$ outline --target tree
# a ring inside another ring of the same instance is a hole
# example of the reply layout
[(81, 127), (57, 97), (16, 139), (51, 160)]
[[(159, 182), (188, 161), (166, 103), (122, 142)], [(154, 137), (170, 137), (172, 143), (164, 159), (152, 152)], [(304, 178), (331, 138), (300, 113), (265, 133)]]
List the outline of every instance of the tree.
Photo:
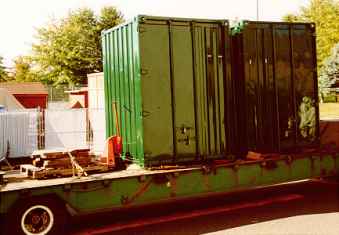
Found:
[(0, 82), (3, 82), (7, 80), (8, 76), (6, 70), (5, 71), (5, 66), (3, 64), (3, 57), (0, 56)]
[(14, 70), (15, 68), (14, 75), (14, 80), (20, 82), (28, 82), (35, 81), (39, 80), (37, 75), (32, 68), (32, 64), (31, 59), (29, 56), (18, 56), (14, 61)]
[(333, 48), (331, 52), (331, 54), (328, 58), (324, 60), (323, 66), (320, 72), (319, 83), (318, 81), (319, 87), (319, 91), (321, 95), (322, 100), (324, 98), (323, 97), (329, 93), (329, 89), (338, 79), (339, 81), (339, 43), (337, 43)]
[(102, 29), (108, 29), (124, 21), (121, 14), (115, 7), (106, 7), (101, 10), (101, 15), (96, 16), (92, 10), (87, 8), (78, 9), (69, 13), (68, 16), (60, 20), (56, 20), (52, 21), (45, 27), (38, 29), (37, 34), (38, 43), (33, 45), (33, 54), (32, 59), (38, 70), (39, 77), (46, 79), (49, 83), (58, 84), (76, 84), (85, 83), (87, 74), (98, 71), (102, 71), (101, 33)]
[(123, 15), (114, 8), (112, 7), (105, 7), (101, 9), (101, 14), (100, 14), (98, 23), (99, 31), (101, 32), (102, 30), (109, 29), (119, 24), (123, 23)]
[(331, 48), (339, 41), (339, 0), (311, 0), (309, 5), (306, 7), (302, 7), (299, 14), (289, 14), (283, 17), (284, 21), (295, 22), (313, 22), (316, 24), (317, 46), (317, 50), (318, 66), (321, 67), (323, 66), (324, 59), (330, 55)]
[(339, 43), (337, 43), (333, 48), (331, 52), (331, 55), (324, 61), (324, 65), (322, 70), (322, 74), (325, 76), (326, 76), (331, 80), (339, 80)]

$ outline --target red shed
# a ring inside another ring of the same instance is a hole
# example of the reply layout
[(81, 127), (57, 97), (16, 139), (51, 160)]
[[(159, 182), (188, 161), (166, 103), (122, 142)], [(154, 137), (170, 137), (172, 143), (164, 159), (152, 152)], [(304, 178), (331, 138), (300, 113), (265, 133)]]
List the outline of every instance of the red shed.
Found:
[(66, 91), (64, 92), (69, 94), (69, 99), (70, 107), (73, 108), (88, 108), (88, 89), (86, 88), (79, 88), (81, 89)]
[(5, 89), (15, 97), (25, 108), (37, 108), (39, 107), (45, 109), (47, 108), (48, 92), (47, 90), (42, 83), (38, 82), (21, 82), (23, 83), (15, 82), (7, 82), (3, 83), (0, 83), (0, 88), (4, 88)]

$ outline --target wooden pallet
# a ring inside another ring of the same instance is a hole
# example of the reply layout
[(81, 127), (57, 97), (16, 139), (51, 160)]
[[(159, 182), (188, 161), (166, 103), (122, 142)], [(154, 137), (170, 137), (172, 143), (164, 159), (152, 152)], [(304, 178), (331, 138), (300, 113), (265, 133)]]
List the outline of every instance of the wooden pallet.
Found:
[(20, 165), (20, 173), (26, 176), (26, 177), (30, 177), (32, 176), (32, 172), (39, 171), (40, 169), (40, 168), (30, 164), (24, 164)]
[[(79, 175), (75, 169), (71, 168), (50, 168), (36, 167), (32, 165), (28, 164), (26, 164), (20, 166), (20, 172), (30, 178), (37, 179), (57, 178), (58, 177), (76, 176), (81, 176), (81, 174)], [(104, 172), (108, 171), (108, 167), (106, 165), (100, 164), (93, 164), (82, 168), (84, 171), (88, 173), (99, 172)]]
[(57, 150), (49, 149), (51, 150), (40, 150), (34, 151), (31, 157), (33, 160), (33, 165), (21, 165), (20, 171), (28, 177), (35, 179), (39, 179), (72, 176), (87, 176), (87, 173), (96, 172), (104, 172), (108, 170), (107, 164), (103, 164), (93, 158), (93, 155), (89, 154), (89, 149), (75, 149), (71, 150), (67, 149)]
[(33, 165), (37, 167), (52, 168), (72, 168), (75, 162), (82, 167), (83, 166), (87, 166), (91, 164), (95, 159), (94, 155), (90, 153), (88, 149), (81, 149), (69, 150), (66, 149), (62, 150), (40, 150), (34, 151), (31, 157), (33, 160)]

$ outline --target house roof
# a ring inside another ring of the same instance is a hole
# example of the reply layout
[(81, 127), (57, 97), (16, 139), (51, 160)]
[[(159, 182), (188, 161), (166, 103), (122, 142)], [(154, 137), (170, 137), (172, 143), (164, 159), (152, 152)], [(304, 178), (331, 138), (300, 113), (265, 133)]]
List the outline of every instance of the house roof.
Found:
[(41, 94), (48, 95), (48, 91), (47, 90), (42, 83), (38, 82), (20, 82), (22, 83), (16, 82), (2, 82), (4, 83), (0, 83), (0, 88), (2, 88), (6, 89), (9, 93), (14, 94)]
[(83, 87), (78, 89), (65, 91), (63, 92), (76, 95), (78, 94), (82, 94), (88, 92), (88, 87)]

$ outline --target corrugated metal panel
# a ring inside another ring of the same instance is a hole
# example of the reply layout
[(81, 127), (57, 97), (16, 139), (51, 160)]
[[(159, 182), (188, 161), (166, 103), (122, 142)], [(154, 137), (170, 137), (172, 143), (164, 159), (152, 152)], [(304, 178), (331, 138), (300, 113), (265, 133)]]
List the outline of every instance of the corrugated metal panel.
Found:
[(87, 137), (87, 125), (86, 115), (87, 109), (66, 109), (56, 110), (47, 109), (45, 112), (45, 149), (63, 149), (67, 148), (71, 149), (76, 148), (88, 148)]
[(319, 125), (317, 79), (316, 68), (315, 31), (314, 24), (253, 22), (245, 21), (241, 30), (236, 29), (237, 33), (233, 37), (233, 69), (234, 79), (237, 84), (240, 129), (241, 134), (247, 141), (247, 146), (243, 144), (243, 151), (251, 150), (261, 152), (295, 151), (300, 148), (314, 146), (319, 140)]
[(103, 152), (106, 138), (105, 137), (106, 133), (105, 118), (105, 111), (104, 107), (105, 103), (104, 88), (104, 74), (102, 73), (87, 74), (88, 80), (88, 99), (89, 107), (88, 109), (90, 125), (92, 136), (91, 151), (99, 154)]
[(9, 142), (10, 148), (10, 153), (9, 157), (12, 158), (30, 156), (32, 152), (38, 148), (38, 118), (39, 112), (36, 110), (16, 110), (18, 111), (0, 112), (0, 156), (4, 156), (7, 150), (7, 142)]
[[(136, 160), (142, 164), (144, 155), (143, 146), (142, 104), (140, 74), (139, 44), (138, 27), (138, 17), (135, 20), (105, 32), (102, 36), (104, 67), (105, 97), (106, 121), (106, 137), (117, 134), (116, 122), (120, 128), (123, 139), (124, 153), (133, 156)], [(118, 115), (115, 115), (114, 110), (116, 104)], [(127, 44), (124, 48), (124, 43)]]
[(150, 165), (162, 163), (172, 163), (224, 157), (229, 152), (227, 138), (230, 134), (225, 135), (225, 129), (229, 132), (230, 128), (225, 127), (225, 122), (230, 120), (229, 116), (225, 117), (225, 87), (224, 80), (229, 80), (230, 73), (224, 69), (229, 67), (225, 58), (229, 58), (229, 47), (223, 43), (228, 36), (228, 22), (213, 20), (177, 19), (172, 18), (140, 16), (133, 21), (105, 32), (103, 36), (105, 86), (107, 116), (107, 135), (115, 134), (115, 117), (111, 103), (117, 102), (120, 128), (124, 146), (124, 154), (132, 156), (142, 164)]

